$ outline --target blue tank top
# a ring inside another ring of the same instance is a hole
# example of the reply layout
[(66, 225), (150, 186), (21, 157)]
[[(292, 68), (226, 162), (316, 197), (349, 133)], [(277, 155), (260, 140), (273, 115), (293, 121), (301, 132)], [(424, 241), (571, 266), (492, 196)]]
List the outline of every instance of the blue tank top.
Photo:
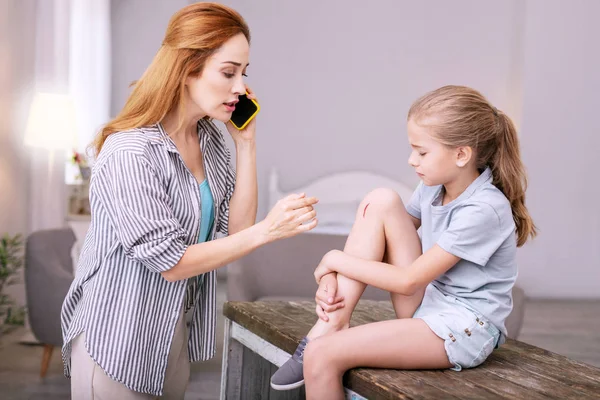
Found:
[[(200, 231), (198, 237), (198, 243), (209, 241), (212, 230), (212, 227), (214, 223), (214, 200), (207, 179), (205, 179), (199, 184), (200, 192), (201, 212)], [(202, 289), (205, 274), (201, 274), (195, 278), (189, 279), (188, 282), (188, 287), (192, 285), (196, 280), (201, 291)], [(188, 313), (190, 319), (192, 313)]]
[(214, 200), (212, 195), (210, 189), (207, 179), (204, 179), (200, 185), (201, 208), (201, 212), (200, 231), (198, 241), (199, 243), (209, 241), (215, 216), (214, 213)]

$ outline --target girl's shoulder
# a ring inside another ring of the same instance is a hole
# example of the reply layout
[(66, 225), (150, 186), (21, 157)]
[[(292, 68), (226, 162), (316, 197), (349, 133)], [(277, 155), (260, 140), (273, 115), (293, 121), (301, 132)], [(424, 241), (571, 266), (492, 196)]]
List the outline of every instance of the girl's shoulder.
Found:
[(504, 193), (490, 182), (485, 184), (484, 184), (475, 191), (471, 197), (471, 201), (476, 201), (483, 202), (488, 204), (495, 209), (499, 211), (503, 210), (508, 211), (512, 213), (510, 203)]
[(415, 190), (415, 192), (421, 200), (423, 202), (431, 202), (434, 198), (438, 196), (444, 186), (442, 185), (427, 186), (421, 180)]
[(514, 220), (512, 214), (512, 209), (509, 201), (502, 191), (500, 190), (490, 182), (480, 186), (461, 204), (461, 208), (467, 208), (476, 212), (482, 212), (483, 209), (488, 213), (493, 213), (498, 219), (502, 226), (510, 225), (514, 225)]

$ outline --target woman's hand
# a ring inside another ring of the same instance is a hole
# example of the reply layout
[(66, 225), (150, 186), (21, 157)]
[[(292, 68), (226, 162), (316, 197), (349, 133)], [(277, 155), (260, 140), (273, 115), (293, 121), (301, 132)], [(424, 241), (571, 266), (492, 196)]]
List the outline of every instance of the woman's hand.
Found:
[(316, 212), (312, 206), (319, 201), (314, 197), (307, 197), (303, 194), (292, 194), (278, 201), (266, 217), (260, 224), (262, 224), (267, 242), (269, 242), (294, 236), (300, 233), (308, 231), (312, 229), (317, 225)]
[(316, 313), (323, 321), (327, 322), (329, 318), (326, 313), (332, 312), (345, 306), (343, 302), (344, 298), (340, 296), (336, 297), (337, 289), (337, 273), (331, 273), (322, 277), (317, 291), (315, 296), (316, 306)]
[[(233, 140), (236, 145), (241, 142), (250, 142), (255, 140), (256, 122), (256, 116), (248, 124), (244, 129), (240, 130), (234, 127), (231, 121), (227, 121), (225, 125)], [(246, 85), (247, 97), (251, 99), (257, 100), (255, 95), (253, 91)]]

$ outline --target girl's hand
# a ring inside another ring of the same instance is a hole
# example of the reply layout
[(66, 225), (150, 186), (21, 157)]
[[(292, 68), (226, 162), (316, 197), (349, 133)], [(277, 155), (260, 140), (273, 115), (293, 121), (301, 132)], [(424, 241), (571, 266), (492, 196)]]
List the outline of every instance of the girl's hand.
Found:
[(332, 272), (336, 272), (335, 267), (339, 261), (338, 260), (345, 254), (338, 250), (332, 250), (325, 254), (321, 261), (315, 270), (314, 274), (317, 284), (320, 284), (321, 279), (326, 275)]
[[(241, 141), (251, 141), (255, 140), (256, 120), (255, 116), (248, 124), (244, 129), (240, 130), (234, 127), (230, 120), (225, 125), (233, 140), (236, 145)], [(248, 98), (256, 100), (256, 97), (253, 91), (246, 85), (247, 96)]]
[(329, 318), (326, 313), (331, 312), (344, 307), (343, 297), (339, 296), (336, 297), (337, 287), (337, 273), (331, 273), (322, 277), (315, 297), (316, 305), (316, 313), (323, 321), (327, 322)]
[(303, 194), (293, 194), (279, 200), (267, 216), (261, 223), (263, 228), (263, 234), (265, 235), (267, 242), (269, 242), (294, 236), (300, 233), (308, 231), (312, 229), (317, 225), (316, 212), (312, 206), (318, 202), (318, 199), (314, 197), (307, 197)]

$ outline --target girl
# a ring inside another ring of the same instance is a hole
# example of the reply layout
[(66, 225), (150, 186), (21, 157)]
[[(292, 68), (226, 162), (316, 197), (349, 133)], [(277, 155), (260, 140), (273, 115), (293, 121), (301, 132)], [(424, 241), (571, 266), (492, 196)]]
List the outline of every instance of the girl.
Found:
[[(342, 375), (347, 370), (358, 366), (401, 369), (472, 368), (482, 363), (498, 345), (504, 342), (506, 334), (504, 322), (512, 308), (511, 290), (517, 277), (516, 250), (537, 232), (525, 205), (526, 176), (520, 157), (517, 133), (509, 117), (494, 107), (479, 92), (466, 87), (446, 86), (425, 95), (413, 104), (408, 115), (408, 137), (412, 150), (408, 161), (422, 180), (406, 208), (397, 194), (391, 190), (377, 189), (367, 195), (359, 206), (354, 224), (343, 251), (331, 251), (325, 255), (314, 272), (318, 284), (317, 313), (321, 317), (300, 344), (294, 355), (272, 377), (271, 384), (274, 389), (287, 390), (306, 383), (307, 399), (343, 399)], [(351, 314), (367, 284), (390, 291), (397, 319), (348, 328)]]
[[(74, 280), (64, 302), (62, 311), (63, 353), (66, 375), (71, 374), (72, 399), (154, 399), (158, 396), (169, 399), (183, 399), (190, 373), (190, 361), (206, 360), (214, 356), (216, 339), (216, 269), (269, 242), (298, 234), (315, 226), (314, 198), (292, 195), (280, 201), (262, 222), (255, 224), (257, 197), (255, 120), (239, 132), (229, 121), (239, 96), (247, 91), (244, 81), (248, 64), (250, 32), (243, 18), (231, 8), (211, 3), (194, 3), (178, 11), (170, 21), (160, 50), (133, 90), (120, 114), (102, 129), (95, 144), (98, 157), (94, 167), (90, 189), (92, 220)], [(212, 118), (224, 122), (236, 148), (236, 172), (231, 167), (230, 156), (222, 132), (211, 122)], [(217, 239), (217, 233), (230, 236)]]

